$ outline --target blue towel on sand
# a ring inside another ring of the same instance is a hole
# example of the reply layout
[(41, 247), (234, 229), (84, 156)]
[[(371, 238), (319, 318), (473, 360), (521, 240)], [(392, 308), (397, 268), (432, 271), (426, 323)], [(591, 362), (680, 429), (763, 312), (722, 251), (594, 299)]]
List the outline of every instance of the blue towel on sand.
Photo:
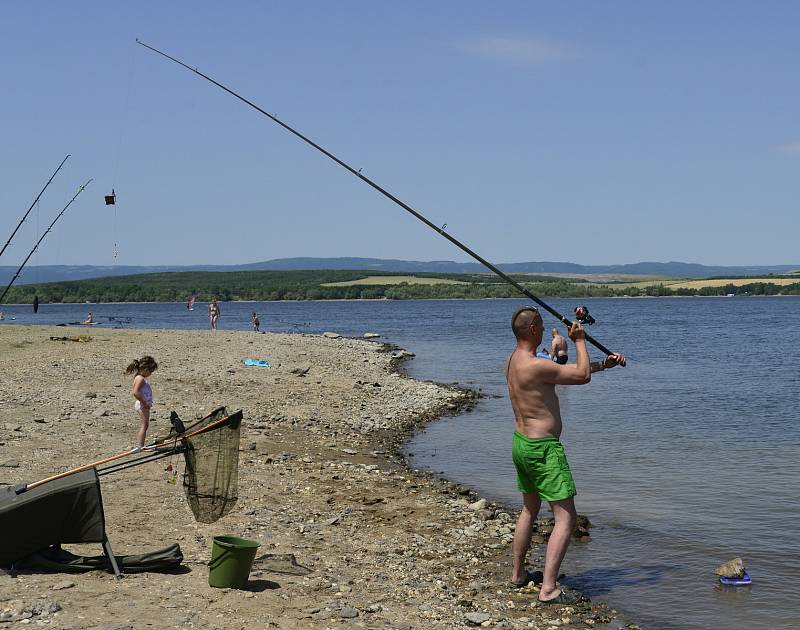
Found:
[(272, 365), (268, 361), (262, 360), (258, 360), (250, 358), (243, 359), (244, 364), (248, 366), (270, 367)]

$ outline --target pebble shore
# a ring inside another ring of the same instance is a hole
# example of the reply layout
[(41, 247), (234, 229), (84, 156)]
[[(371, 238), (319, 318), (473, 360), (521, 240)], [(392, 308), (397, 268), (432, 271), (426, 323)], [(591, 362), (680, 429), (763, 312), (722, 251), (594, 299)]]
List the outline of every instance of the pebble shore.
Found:
[[(408, 468), (396, 449), (416, 427), (441, 415), (458, 413), (476, 403), (474, 392), (406, 378), (400, 366), (408, 354), (374, 340), (350, 339), (333, 335), (265, 334), (217, 331), (123, 330), (3, 325), (0, 332), (0, 483), (32, 481), (132, 447), (137, 423), (125, 368), (131, 360), (150, 353), (160, 365), (151, 379), (155, 403), (150, 433), (165, 434), (172, 409), (185, 420), (203, 416), (217, 406), (243, 410), (238, 503), (231, 513), (213, 525), (195, 523), (179, 483), (173, 484), (164, 459), (102, 478), (108, 536), (117, 554), (137, 554), (179, 543), (185, 556), (185, 572), (132, 574), (119, 579), (108, 573), (58, 574), (0, 572), (0, 626), (22, 624), (63, 629), (192, 628), (204, 629), (263, 628), (586, 628), (603, 626), (615, 618), (614, 610), (588, 601), (571, 606), (538, 606), (535, 584), (519, 590), (509, 588), (510, 549), (516, 515), (457, 485)], [(247, 590), (210, 588), (207, 580), (212, 536), (225, 534), (246, 537), (261, 544)], [(247, 367), (241, 361), (247, 357), (268, 360), (272, 367)], [(540, 569), (543, 548), (536, 544), (528, 559)], [(101, 554), (100, 546), (71, 546), (75, 553)], [(182, 471), (182, 459), (171, 462)]]

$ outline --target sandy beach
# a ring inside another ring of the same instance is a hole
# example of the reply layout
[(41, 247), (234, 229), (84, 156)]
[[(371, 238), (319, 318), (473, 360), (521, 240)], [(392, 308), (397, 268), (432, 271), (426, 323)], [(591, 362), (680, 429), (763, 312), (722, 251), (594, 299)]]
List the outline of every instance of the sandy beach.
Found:
[[(160, 366), (151, 379), (155, 402), (150, 433), (166, 433), (170, 410), (189, 421), (223, 405), (230, 411), (243, 410), (239, 479), (239, 501), (233, 512), (211, 526), (195, 522), (179, 485), (171, 484), (165, 459), (102, 478), (108, 536), (117, 554), (137, 554), (179, 543), (184, 555), (185, 572), (131, 574), (117, 580), (111, 573), (59, 574), (32, 573), (0, 574), (0, 622), (63, 628), (331, 628), (595, 627), (615, 617), (606, 606), (587, 603), (566, 607), (536, 605), (536, 587), (509, 589), (510, 546), (516, 514), (487, 502), (465, 488), (409, 469), (395, 450), (416, 426), (445, 414), (454, 414), (475, 403), (474, 393), (406, 378), (396, 351), (373, 341), (320, 336), (211, 331), (114, 330), (49, 327), (3, 326), (0, 332), (0, 483), (29, 482), (132, 447), (137, 423), (125, 365), (146, 353), (154, 356)], [(247, 590), (215, 589), (207, 585), (212, 536), (225, 534), (257, 540), (261, 545)], [(536, 546), (528, 558), (532, 568), (541, 568), (542, 549)], [(270, 361), (272, 367), (247, 367), (241, 362), (248, 357)], [(72, 546), (75, 553), (100, 554), (100, 546)], [(50, 339), (64, 336), (82, 341)]]

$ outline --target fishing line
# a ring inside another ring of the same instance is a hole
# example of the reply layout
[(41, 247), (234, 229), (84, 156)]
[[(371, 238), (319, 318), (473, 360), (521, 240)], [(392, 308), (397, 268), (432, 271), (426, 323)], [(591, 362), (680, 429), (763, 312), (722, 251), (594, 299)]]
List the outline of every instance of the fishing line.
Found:
[[(243, 102), (267, 117), (344, 168), (421, 221), (476, 260), (527, 297), (536, 303), (568, 327), (572, 326), (573, 322), (548, 305), (495, 266), (449, 234), (443, 228), (436, 225), (411, 207), (367, 177), (301, 133), (249, 100), (207, 75), (179, 60), (141, 41), (137, 37), (136, 42), (142, 46), (172, 61), (205, 79)], [(584, 331), (585, 339), (607, 355), (615, 354)]]
[[(40, 278), (40, 256), (39, 249), (37, 246), (35, 257), (36, 270), (34, 274), (34, 278), (38, 284)], [(38, 239), (40, 231), (40, 201), (37, 201), (36, 208), (36, 227), (35, 234)]]
[[(120, 113), (119, 116), (122, 120), (119, 131), (116, 150), (112, 179), (112, 192), (110, 196), (112, 200), (113, 210), (112, 230), (113, 248), (113, 259), (112, 264), (116, 264), (119, 254), (118, 227), (118, 211), (115, 190), (118, 180), (119, 169), (123, 140), (125, 138), (129, 120), (131, 95), (135, 81), (133, 78), (134, 72), (133, 51), (131, 51), (128, 61), (128, 68), (125, 95), (119, 109)], [(105, 202), (108, 206), (108, 195)]]

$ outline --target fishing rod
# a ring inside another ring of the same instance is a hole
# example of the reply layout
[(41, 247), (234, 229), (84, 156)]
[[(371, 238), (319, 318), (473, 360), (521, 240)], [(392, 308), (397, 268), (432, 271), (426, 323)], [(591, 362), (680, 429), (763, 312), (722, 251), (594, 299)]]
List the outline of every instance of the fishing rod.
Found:
[(38, 247), (56, 223), (78, 196), (93, 180), (89, 179), (86, 183), (79, 188), (73, 197), (59, 213), (41, 237), (20, 266), (0, 297), (0, 303), (1, 305), (3, 300), (13, 284), (21, 273), (23, 268), (36, 251)]
[(19, 229), (25, 221), (33, 208), (52, 181), (63, 165), (71, 156), (68, 154), (55, 171), (37, 196), (12, 233), (8, 240), (0, 251), (0, 257), (1, 257)]
[[(212, 83), (261, 113), (344, 168), (421, 221), (462, 250), (544, 309), (568, 327), (572, 326), (573, 322), (558, 312), (488, 261), (446, 232), (443, 228), (436, 225), (411, 207), (367, 177), (301, 133), (249, 100), (207, 75), (179, 60), (143, 42), (136, 38), (136, 42), (146, 48), (172, 61)], [(584, 331), (585, 339), (607, 355), (615, 354)]]
[[(155, 439), (151, 444), (139, 451), (126, 450), (116, 454), (88, 464), (83, 465), (29, 484), (21, 484), (14, 489), (17, 495), (50, 482), (73, 474), (136, 455), (147, 461), (151, 458), (157, 459), (156, 455), (167, 453), (166, 448), (177, 448), (177, 441), (189, 438), (241, 421), (243, 415), (241, 410), (217, 419), (212, 420), (204, 425), (202, 424), (221, 410), (217, 408), (209, 414), (187, 428), (182, 423), (177, 426), (183, 429), (164, 437)], [(115, 464), (106, 468), (115, 468)]]

